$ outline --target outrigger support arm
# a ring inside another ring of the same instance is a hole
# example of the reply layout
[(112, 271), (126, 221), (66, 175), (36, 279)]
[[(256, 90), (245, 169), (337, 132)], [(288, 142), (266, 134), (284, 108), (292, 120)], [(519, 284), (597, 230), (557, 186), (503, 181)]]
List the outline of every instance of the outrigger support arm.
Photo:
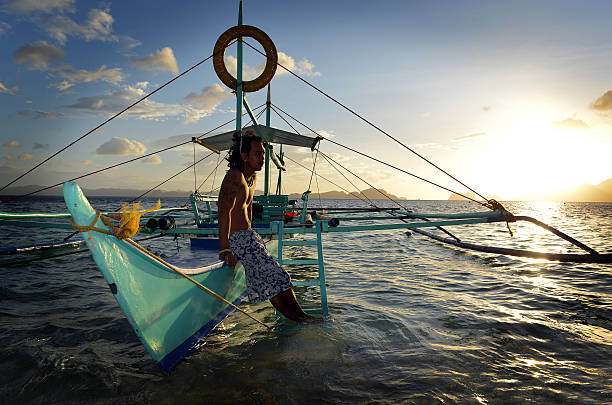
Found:
[(192, 137), (192, 142), (195, 143), (196, 143), (208, 149), (217, 154), (220, 154), (220, 150), (211, 145), (208, 144), (200, 139), (196, 137)]
[(246, 97), (243, 97), (243, 103), (246, 110), (249, 116), (253, 122), (255, 130), (258, 136), (260, 136), (264, 141), (267, 145), (269, 142), (269, 140), (264, 132), (260, 129), (257, 119), (253, 113), (251, 108), (246, 99)]

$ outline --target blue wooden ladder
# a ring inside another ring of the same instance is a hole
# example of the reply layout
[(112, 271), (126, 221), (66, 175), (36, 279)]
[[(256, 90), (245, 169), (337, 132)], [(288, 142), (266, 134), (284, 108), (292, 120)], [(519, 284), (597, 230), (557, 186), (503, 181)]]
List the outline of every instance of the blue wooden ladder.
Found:
[[(280, 264), (284, 266), (293, 265), (318, 265), (318, 277), (306, 280), (292, 280), (293, 286), (319, 286), (320, 290), (321, 308), (306, 312), (318, 312), (323, 314), (323, 316), (328, 316), (328, 311), (324, 262), (323, 258), (322, 239), (321, 234), (328, 226), (327, 221), (316, 221), (316, 239), (302, 240), (284, 240), (285, 233), (295, 233), (290, 230), (288, 231), (284, 229), (284, 225), (282, 221), (276, 221), (278, 232), (278, 260)], [(305, 259), (285, 260), (283, 256), (283, 246), (317, 246), (317, 259)]]

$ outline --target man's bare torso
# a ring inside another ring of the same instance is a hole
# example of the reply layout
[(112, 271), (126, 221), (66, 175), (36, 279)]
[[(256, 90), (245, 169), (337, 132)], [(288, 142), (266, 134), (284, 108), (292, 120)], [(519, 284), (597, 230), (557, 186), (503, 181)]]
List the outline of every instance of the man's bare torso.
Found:
[(233, 207), (222, 207), (230, 210), (230, 226), (229, 235), (237, 231), (251, 228), (252, 216), (252, 205), (255, 186), (255, 182), (249, 187), (242, 172), (237, 169), (230, 169), (227, 173), (224, 179), (219, 198), (222, 199), (225, 197), (233, 197), (235, 198)]

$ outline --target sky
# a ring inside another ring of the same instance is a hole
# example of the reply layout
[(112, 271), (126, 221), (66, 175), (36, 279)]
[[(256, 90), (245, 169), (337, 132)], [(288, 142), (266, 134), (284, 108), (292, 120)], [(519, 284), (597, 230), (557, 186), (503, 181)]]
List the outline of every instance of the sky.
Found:
[[(605, 1), (511, 1), (317, 1), (301, 2), (244, 0), (244, 24), (257, 26), (269, 35), (279, 51), (279, 62), (484, 196), (506, 199), (534, 196), (587, 183), (595, 184), (612, 177), (612, 23), (612, 3)], [(154, 1), (0, 0), (0, 188), (148, 93), (212, 54), (213, 45), (222, 32), (237, 24), (238, 1)], [(14, 184), (47, 186), (185, 141), (205, 133), (235, 117), (236, 98), (216, 76), (210, 60), (67, 149)], [(466, 193), (468, 189), (280, 68), (271, 83), (272, 102), (322, 135), (457, 192)], [(366, 189), (370, 184), (409, 199), (447, 199), (449, 192), (358, 155), (324, 140), (319, 149), (367, 182), (344, 172), (349, 182), (323, 159), (317, 158), (316, 172), (337, 184), (322, 179), (310, 181), (310, 174), (292, 161), (312, 168), (314, 159), (310, 151), (286, 146), (288, 172), (284, 176), (283, 192), (321, 191)], [(188, 145), (78, 180), (83, 187), (149, 189), (194, 162), (194, 146)], [(216, 154), (187, 171), (161, 186), (165, 190), (194, 190), (218, 165), (219, 169), (200, 187), (204, 192), (217, 188), (226, 166)], [(266, 59), (246, 47), (244, 68), (248, 79), (258, 74)], [(251, 107), (265, 103), (265, 90), (246, 94)], [(274, 111), (271, 126), (292, 130)], [(224, 54), (227, 67), (235, 66), (234, 46)], [(310, 130), (290, 121), (300, 134), (311, 134)], [(208, 151), (198, 146), (196, 160), (208, 155)], [(233, 130), (231, 123), (214, 133)]]

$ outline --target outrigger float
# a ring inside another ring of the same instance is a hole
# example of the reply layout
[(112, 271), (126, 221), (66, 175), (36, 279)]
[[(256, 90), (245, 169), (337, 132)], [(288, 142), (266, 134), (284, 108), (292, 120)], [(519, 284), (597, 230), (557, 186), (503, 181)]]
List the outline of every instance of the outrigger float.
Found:
[[(253, 227), (265, 239), (268, 249), (284, 266), (307, 265), (316, 268), (311, 279), (293, 281), (294, 285), (319, 288), (320, 306), (309, 310), (327, 316), (328, 312), (322, 235), (346, 232), (377, 231), (405, 229), (460, 248), (501, 255), (508, 255), (565, 262), (596, 263), (612, 263), (612, 253), (602, 254), (552, 227), (527, 216), (513, 215), (495, 200), (475, 201), (489, 210), (469, 213), (433, 214), (411, 212), (395, 201), (398, 207), (382, 209), (366, 197), (351, 193), (369, 204), (368, 208), (331, 208), (317, 211), (308, 209), (309, 190), (302, 195), (301, 203), (290, 201), (287, 195), (281, 195), (281, 174), (284, 168), (283, 144), (307, 148), (329, 160), (319, 149), (319, 144), (324, 138), (312, 131), (313, 137), (270, 127), (270, 111), (276, 110), (271, 102), (269, 89), (265, 106), (266, 124), (260, 125), (254, 112), (246, 101), (245, 92), (261, 90), (273, 79), (278, 63), (277, 53), (273, 42), (263, 31), (251, 26), (242, 25), (242, 6), (240, 6), (239, 24), (220, 35), (213, 52), (213, 65), (221, 81), (236, 92), (236, 130), (254, 130), (264, 141), (266, 154), (265, 163), (264, 194), (255, 197)], [(63, 194), (69, 213), (64, 214), (0, 212), (0, 224), (4, 227), (33, 227), (54, 228), (77, 231), (62, 241), (43, 244), (0, 248), (0, 255), (18, 255), (34, 252), (44, 253), (42, 259), (72, 254), (89, 250), (108, 284), (111, 291), (143, 345), (162, 369), (168, 372), (191, 350), (234, 310), (238, 310), (266, 327), (271, 328), (239, 307), (246, 296), (244, 268), (239, 264), (233, 269), (229, 268), (218, 258), (219, 244), (215, 195), (204, 195), (195, 191), (189, 198), (189, 208), (182, 207), (153, 210), (146, 215), (134, 217), (136, 228), (146, 239), (165, 236), (191, 238), (190, 248), (181, 250), (174, 256), (162, 258), (148, 251), (108, 220), (107, 215), (94, 210), (76, 182), (63, 182)], [(528, 221), (549, 231), (583, 250), (584, 254), (560, 254), (478, 245), (462, 241), (444, 227), (502, 222), (508, 224), (518, 221)], [(256, 80), (242, 81), (242, 59), (243, 37), (255, 38), (263, 47), (267, 58), (264, 71)], [(234, 131), (211, 136), (194, 138), (190, 141), (218, 154), (230, 148)], [(289, 259), (284, 252), (286, 246), (313, 246), (317, 259)], [(238, 66), (236, 79), (227, 70), (222, 60), (226, 48), (233, 43), (237, 44)], [(276, 194), (269, 191), (270, 160), (274, 163), (279, 171)], [(437, 228), (449, 237), (442, 237), (421, 228)], [(253, 124), (244, 128), (242, 124), (243, 110)], [(8, 262), (17, 266), (37, 259)], [(81, 234), (83, 241), (71, 239), (77, 232)], [(272, 145), (277, 145), (281, 153), (275, 154)], [(346, 225), (366, 221), (367, 225)]]

